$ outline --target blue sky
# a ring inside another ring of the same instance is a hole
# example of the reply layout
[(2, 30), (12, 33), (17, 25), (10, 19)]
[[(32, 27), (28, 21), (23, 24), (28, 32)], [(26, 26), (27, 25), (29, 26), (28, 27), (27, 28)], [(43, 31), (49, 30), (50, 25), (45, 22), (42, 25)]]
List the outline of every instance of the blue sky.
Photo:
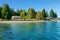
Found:
[(9, 8), (13, 8), (15, 10), (19, 9), (19, 10), (23, 9), (24, 11), (24, 8), (27, 12), (28, 8), (33, 8), (37, 11), (43, 11), (41, 10), (45, 8), (49, 13), (50, 9), (53, 9), (58, 15), (59, 18), (60, 16), (60, 0), (0, 0), (0, 6), (3, 6), (4, 3), (6, 3), (11, 7)]

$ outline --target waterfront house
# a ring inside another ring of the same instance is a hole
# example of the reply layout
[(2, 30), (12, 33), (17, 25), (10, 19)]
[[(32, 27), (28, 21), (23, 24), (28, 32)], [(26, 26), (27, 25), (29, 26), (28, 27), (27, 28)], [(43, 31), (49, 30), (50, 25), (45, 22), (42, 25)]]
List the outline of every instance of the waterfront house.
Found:
[(10, 19), (15, 20), (21, 20), (23, 19), (19, 16), (12, 16), (12, 18)]

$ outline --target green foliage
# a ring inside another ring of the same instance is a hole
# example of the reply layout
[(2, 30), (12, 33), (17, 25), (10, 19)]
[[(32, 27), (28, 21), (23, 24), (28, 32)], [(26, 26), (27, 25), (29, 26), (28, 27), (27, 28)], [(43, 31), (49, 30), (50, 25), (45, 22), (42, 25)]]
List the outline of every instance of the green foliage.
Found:
[(23, 18), (24, 20), (29, 19), (29, 16), (27, 15), (24, 17)]
[(51, 8), (50, 15), (50, 17), (53, 18), (54, 16), (54, 12)]
[(34, 18), (35, 18), (35, 10), (33, 8), (29, 8), (28, 11), (28, 13), (29, 19)]
[(0, 7), (0, 18), (2, 18), (2, 15), (1, 10), (2, 12), (2, 7)]
[(12, 12), (10, 8), (9, 9), (7, 19), (11, 19), (12, 15)]
[(42, 11), (42, 15), (43, 17), (41, 18), (45, 19), (47, 17), (46, 10), (44, 8)]
[(57, 18), (57, 14), (55, 12), (54, 14), (54, 18)]
[(36, 19), (38, 20), (42, 19), (42, 15), (40, 14), (42, 14), (39, 10), (36, 15)]
[(20, 15), (23, 19), (26, 15), (26, 11), (24, 9), (20, 14)]
[(50, 17), (48, 15), (48, 11), (46, 9), (45, 14), (46, 12), (46, 17)]
[(57, 14), (55, 13), (54, 12), (51, 8), (50, 14), (50, 18), (57, 18)]
[(18, 17), (20, 13), (20, 12), (18, 9), (16, 13), (17, 15)]
[[(11, 19), (12, 16), (19, 16), (23, 18), (21, 19), (32, 19), (36, 18), (38, 20), (42, 19), (45, 20), (48, 16), (49, 18), (48, 13), (44, 8), (41, 13), (39, 10), (38, 12), (34, 10), (36, 9), (32, 8), (29, 8), (27, 13), (25, 10), (20, 10), (14, 11), (14, 9), (11, 9), (8, 4), (4, 4), (4, 6), (2, 7), (0, 7), (0, 18), (5, 19)], [(50, 18), (57, 18), (57, 13), (55, 13), (51, 8), (50, 14)]]
[(4, 6), (2, 8), (2, 19), (10, 19), (11, 17), (11, 11), (8, 5), (9, 4), (4, 4)]
[(20, 10), (19, 12), (19, 16), (20, 15), (23, 10)]
[(16, 16), (18, 14), (13, 10), (15, 9), (11, 9), (12, 15), (12, 16)]

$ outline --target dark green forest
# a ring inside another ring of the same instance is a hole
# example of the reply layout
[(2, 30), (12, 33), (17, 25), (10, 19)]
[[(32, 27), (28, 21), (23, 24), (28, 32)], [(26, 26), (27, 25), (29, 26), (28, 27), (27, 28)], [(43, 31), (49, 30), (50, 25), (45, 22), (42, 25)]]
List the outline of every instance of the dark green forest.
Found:
[(48, 10), (47, 10), (43, 8), (42, 11), (38, 10), (40, 11), (35, 11), (35, 9), (33, 8), (28, 8), (28, 9), (27, 13), (26, 10), (19, 10), (15, 11), (12, 7), (11, 9), (8, 4), (4, 4), (1, 8), (0, 6), (0, 18), (2, 19), (6, 19), (10, 20), (12, 16), (19, 16), (23, 18), (21, 19), (35, 19), (40, 20), (41, 19), (46, 20), (44, 19), (48, 17), (49, 18), (57, 18), (57, 12), (56, 14), (52, 8), (48, 14)]

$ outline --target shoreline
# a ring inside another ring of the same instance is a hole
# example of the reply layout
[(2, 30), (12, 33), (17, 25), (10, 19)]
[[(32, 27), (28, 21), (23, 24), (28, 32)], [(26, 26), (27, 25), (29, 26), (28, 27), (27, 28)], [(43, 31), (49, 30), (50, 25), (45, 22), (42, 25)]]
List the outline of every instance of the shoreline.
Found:
[(46, 21), (1, 21), (0, 23), (31, 23), (42, 22), (48, 22)]
[[(51, 21), (45, 21), (45, 20), (41, 20), (41, 21), (0, 21), (0, 23), (37, 23), (38, 22), (39, 23), (39, 22), (51, 22)], [(58, 21), (58, 20), (52, 20), (52, 21)], [(60, 20), (59, 20), (60, 21)]]

